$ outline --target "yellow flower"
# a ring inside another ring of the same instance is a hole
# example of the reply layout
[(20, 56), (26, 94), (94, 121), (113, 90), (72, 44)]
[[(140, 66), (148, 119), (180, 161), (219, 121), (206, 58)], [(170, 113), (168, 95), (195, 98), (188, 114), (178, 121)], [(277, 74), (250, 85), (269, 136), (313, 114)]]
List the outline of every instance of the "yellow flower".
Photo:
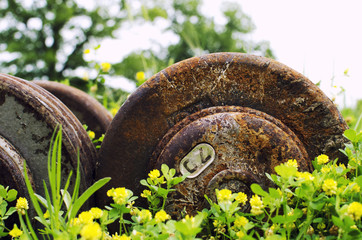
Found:
[(82, 238), (80, 239), (87, 240), (96, 240), (101, 239), (102, 235), (102, 230), (100, 226), (97, 222), (92, 222), (90, 223), (85, 225), (81, 230), (80, 234)]
[(328, 166), (324, 166), (321, 168), (321, 172), (323, 173), (327, 173), (330, 172), (331, 168)]
[(170, 215), (169, 215), (163, 210), (159, 210), (161, 211), (158, 211), (155, 215), (156, 222), (163, 222), (171, 218)]
[(138, 216), (136, 218), (138, 222), (143, 223), (144, 223), (151, 220), (152, 219), (152, 215), (150, 211), (146, 209), (142, 209), (138, 214)]
[(92, 208), (91, 208), (89, 212), (90, 212), (94, 219), (98, 219), (102, 217), (103, 216), (103, 212), (100, 208), (94, 207)]
[(307, 172), (297, 172), (296, 175), (298, 179), (298, 180), (313, 181), (314, 179), (313, 175), (311, 173)]
[(28, 210), (29, 208), (27, 199), (22, 197), (20, 197), (17, 199), (16, 208), (18, 211), (19, 212), (23, 215), (25, 215), (25, 210)]
[(117, 232), (116, 234), (112, 235), (112, 240), (131, 240), (131, 237), (128, 236), (124, 234), (120, 236), (119, 236)]
[(344, 170), (346, 170), (346, 166), (342, 163), (339, 163), (338, 167), (340, 167)]
[(73, 226), (77, 226), (81, 225), (81, 223), (79, 219), (80, 218), (74, 218), (70, 220), (70, 224)]
[(138, 72), (136, 74), (136, 80), (139, 81), (144, 81), (145, 79), (145, 73), (142, 71)]
[(327, 155), (323, 154), (322, 154), (318, 156), (317, 159), (317, 163), (320, 165), (327, 164), (325, 163), (329, 162), (329, 157)]
[(104, 72), (108, 72), (110, 70), (111, 66), (111, 64), (107, 62), (103, 62), (102, 64), (101, 62), (101, 70)]
[(247, 195), (245, 193), (241, 192), (239, 192), (236, 197), (235, 200), (240, 204), (245, 205), (248, 199)]
[(237, 239), (242, 239), (245, 235), (246, 234), (242, 231), (238, 231), (236, 234), (236, 236), (239, 238)]
[(160, 178), (160, 174), (159, 170), (155, 169), (151, 171), (150, 172), (148, 175), (151, 179), (152, 180), (156, 180), (159, 176)]
[(9, 233), (9, 234), (12, 238), (16, 238), (21, 236), (23, 233), (23, 231), (18, 228), (16, 224), (15, 223), (13, 228)]
[(350, 183), (349, 183), (348, 187), (350, 187), (350, 191), (353, 193), (357, 193), (360, 192), (360, 188), (358, 184), (353, 182), (352, 182)]
[(216, 192), (217, 196), (218, 202), (230, 201), (232, 197), (232, 192), (228, 189), (223, 189), (221, 190)]
[(255, 215), (258, 215), (263, 213), (263, 210), (264, 206), (262, 201), (260, 197), (256, 195), (252, 195), (254, 196), (250, 199), (251, 210), (250, 212)]
[(244, 227), (249, 221), (248, 220), (248, 219), (243, 216), (237, 216), (234, 222), (234, 225), (238, 228)]
[(83, 211), (85, 212), (81, 212), (78, 217), (80, 223), (83, 224), (87, 224), (92, 222), (94, 218), (91, 212), (87, 211)]
[(129, 190), (123, 187), (121, 188), (117, 188), (115, 189), (113, 188), (107, 191), (107, 196), (112, 197), (114, 202), (117, 204), (122, 205), (127, 203), (128, 198), (132, 196), (132, 192)]
[(95, 93), (98, 89), (97, 85), (94, 85), (90, 87), (90, 92)]
[(85, 81), (89, 81), (89, 76), (88, 72), (84, 72), (83, 75), (82, 79)]
[(83, 53), (85, 54), (89, 54), (90, 53), (90, 49), (85, 49)]
[(46, 212), (44, 214), (44, 218), (46, 219), (50, 217), (49, 211), (47, 209)]
[(149, 198), (147, 197), (151, 196), (151, 191), (149, 190), (145, 190), (141, 193), (141, 197), (145, 198)]
[(298, 164), (296, 159), (292, 159), (288, 160), (285, 164), (287, 166), (292, 167), (296, 167), (294, 168), (298, 169)]
[(322, 186), (323, 192), (324, 190), (327, 195), (331, 195), (336, 194), (337, 188), (337, 182), (335, 180), (331, 179), (326, 179), (323, 184)]
[(88, 131), (88, 134), (91, 140), (93, 140), (95, 137), (95, 133), (92, 131)]
[(112, 108), (111, 111), (112, 116), (115, 116), (119, 109), (117, 108)]
[(348, 215), (352, 217), (351, 218), (355, 220), (359, 220), (361, 218), (362, 214), (362, 204), (358, 202), (351, 202), (353, 203), (349, 204), (347, 211)]

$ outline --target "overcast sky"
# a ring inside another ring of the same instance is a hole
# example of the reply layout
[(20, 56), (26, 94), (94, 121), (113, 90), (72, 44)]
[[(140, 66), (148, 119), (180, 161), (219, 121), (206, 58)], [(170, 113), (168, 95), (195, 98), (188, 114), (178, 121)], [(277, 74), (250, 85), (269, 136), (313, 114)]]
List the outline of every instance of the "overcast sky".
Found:
[[(243, 12), (250, 16), (257, 28), (249, 37), (253, 41), (268, 40), (272, 49), (278, 61), (302, 73), (315, 83), (321, 81), (321, 88), (331, 98), (337, 94), (342, 86), (346, 89), (346, 101), (348, 105), (354, 104), (357, 99), (362, 99), (362, 63), (361, 59), (362, 53), (362, 1), (353, 0), (305, 0), (301, 1), (287, 0), (236, 0), (241, 6)], [(132, 50), (130, 46), (143, 49), (152, 46), (152, 41), (160, 42), (166, 44), (171, 41), (178, 41), (171, 35), (160, 35), (155, 26), (150, 26), (140, 29), (133, 25), (123, 33), (121, 39), (104, 42), (100, 50), (100, 59), (116, 62), (123, 56)], [(218, 19), (220, 15), (220, 0), (204, 0), (205, 5), (203, 11)], [(337, 104), (343, 105), (343, 95), (338, 95)], [(122, 82), (123, 87), (132, 90), (133, 86)], [(348, 77), (344, 76), (344, 71), (349, 68)]]

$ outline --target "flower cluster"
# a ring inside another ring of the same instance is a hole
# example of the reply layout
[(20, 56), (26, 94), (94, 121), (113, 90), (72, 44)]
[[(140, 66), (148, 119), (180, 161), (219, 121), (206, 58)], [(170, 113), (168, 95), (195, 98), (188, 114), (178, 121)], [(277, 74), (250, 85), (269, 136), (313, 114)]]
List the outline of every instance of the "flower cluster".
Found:
[(107, 191), (107, 195), (108, 197), (112, 197), (113, 201), (117, 204), (122, 205), (126, 204), (127, 202), (133, 194), (132, 191), (127, 189), (123, 187), (119, 188), (113, 188)]
[(23, 197), (19, 197), (17, 201), (16, 206), (17, 211), (23, 215), (25, 215), (27, 209), (28, 210), (29, 208), (27, 199)]

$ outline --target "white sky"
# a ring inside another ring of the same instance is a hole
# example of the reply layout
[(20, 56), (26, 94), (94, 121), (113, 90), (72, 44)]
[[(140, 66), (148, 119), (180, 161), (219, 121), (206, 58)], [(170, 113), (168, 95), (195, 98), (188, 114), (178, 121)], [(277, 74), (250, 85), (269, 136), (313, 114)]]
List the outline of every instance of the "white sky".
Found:
[[(321, 88), (331, 98), (337, 94), (342, 86), (346, 89), (345, 98), (347, 105), (353, 105), (357, 99), (361, 99), (362, 81), (362, 64), (361, 60), (362, 54), (362, 1), (356, 0), (302, 0), (234, 0), (240, 4), (243, 12), (250, 16), (256, 27), (255, 31), (249, 36), (252, 41), (268, 40), (272, 49), (278, 61), (302, 73), (315, 83), (321, 81)], [(177, 40), (170, 34), (161, 34), (156, 27), (150, 25), (140, 28), (134, 25), (122, 32), (119, 40), (107, 40), (103, 42), (99, 54), (100, 59), (112, 62), (116, 62), (135, 49), (145, 49), (156, 46), (154, 42), (166, 44)], [(220, 0), (204, 0), (205, 4), (203, 12), (213, 15), (217, 21), (220, 14)], [(116, 80), (111, 84), (121, 85), (124, 89), (133, 90), (133, 85), (124, 81)], [(338, 95), (336, 100), (339, 105), (344, 106), (343, 95)], [(344, 76), (344, 70), (349, 69), (348, 77)]]

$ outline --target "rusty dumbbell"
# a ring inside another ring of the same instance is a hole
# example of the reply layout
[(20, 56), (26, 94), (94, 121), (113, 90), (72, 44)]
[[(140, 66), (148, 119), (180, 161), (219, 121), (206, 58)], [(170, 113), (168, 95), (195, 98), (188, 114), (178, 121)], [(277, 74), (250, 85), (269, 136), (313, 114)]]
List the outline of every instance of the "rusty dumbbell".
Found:
[[(47, 168), (48, 154), (52, 135), (58, 125), (62, 125), (63, 140), (62, 157), (62, 178), (63, 186), (70, 171), (76, 172), (77, 166), (77, 157), (79, 152), (81, 179), (81, 191), (83, 191), (93, 182), (94, 174), (94, 168), (96, 161), (96, 150), (82, 125), (67, 107), (59, 100), (47, 91), (37, 85), (25, 80), (4, 74), (0, 74), (0, 170), (1, 168), (0, 184), (2, 184), (18, 190), (20, 196), (26, 196), (26, 190), (23, 173), (24, 161), (26, 161), (30, 177), (36, 192), (42, 195), (44, 194), (43, 181), (47, 179), (48, 172)], [(73, 183), (75, 177), (73, 173)]]
[(112, 120), (112, 116), (109, 111), (94, 98), (79, 89), (56, 82), (52, 81), (34, 80), (33, 83), (35, 83), (43, 88), (48, 91), (64, 103), (72, 112), (78, 119), (81, 123), (87, 125), (89, 129), (95, 132), (95, 137), (98, 138), (102, 136), (106, 131), (108, 127)]
[(145, 179), (149, 170), (159, 167), (164, 163), (176, 170), (178, 174), (188, 174), (188, 178), (182, 183), (176, 186), (176, 190), (169, 199), (168, 211), (173, 214), (185, 209), (190, 214), (205, 207), (204, 194), (213, 195), (215, 189), (228, 188), (234, 191), (242, 191), (252, 194), (248, 186), (255, 182), (267, 187), (268, 183), (264, 173), (273, 173), (275, 166), (290, 159), (297, 159), (301, 171), (312, 171), (311, 160), (323, 152), (333, 158), (340, 156), (338, 149), (342, 147), (345, 141), (342, 135), (347, 126), (335, 106), (319, 88), (302, 75), (282, 64), (267, 58), (237, 53), (216, 53), (186, 60), (173, 65), (158, 73), (135, 91), (126, 101), (113, 120), (104, 139), (99, 156), (99, 166), (96, 174), (97, 178), (109, 176), (113, 178), (107, 187), (97, 193), (98, 205), (104, 205), (109, 201), (105, 192), (111, 187), (124, 186), (139, 194), (144, 189), (139, 183), (140, 179)]

